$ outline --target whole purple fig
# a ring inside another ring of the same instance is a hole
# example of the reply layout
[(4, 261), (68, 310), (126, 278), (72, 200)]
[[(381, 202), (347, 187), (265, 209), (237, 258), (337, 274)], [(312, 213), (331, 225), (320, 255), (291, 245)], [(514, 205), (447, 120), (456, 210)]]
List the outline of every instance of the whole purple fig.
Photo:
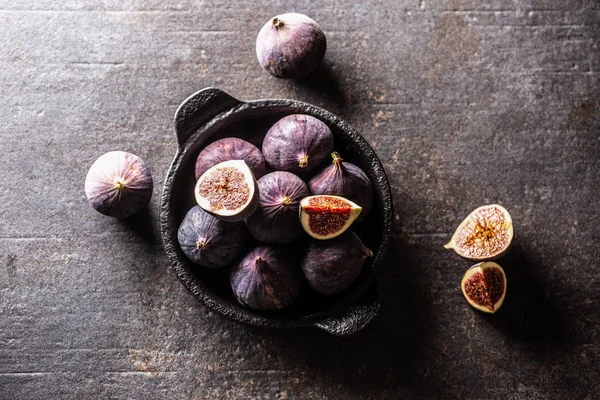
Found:
[(310, 287), (319, 293), (329, 295), (340, 293), (351, 285), (360, 273), (364, 260), (374, 254), (362, 243), (358, 236), (352, 231), (348, 231), (337, 237), (326, 241), (316, 240), (310, 244), (301, 263), (301, 268)]
[(262, 246), (251, 250), (233, 270), (230, 281), (233, 292), (240, 303), (254, 310), (265, 311), (279, 310), (290, 306), (298, 297), (300, 285), (299, 278), (298, 264), (290, 254), (281, 248)]
[(292, 79), (302, 78), (317, 68), (325, 54), (327, 46), (325, 34), (316, 22), (305, 15), (297, 13), (286, 13), (275, 17), (268, 21), (259, 32), (256, 42), (256, 53), (260, 65), (272, 75), (279, 78)]
[(205, 147), (198, 155), (195, 167), (195, 177), (197, 181), (202, 174), (215, 165), (224, 161), (235, 160), (244, 160), (256, 178), (257, 179), (263, 176), (267, 171), (267, 166), (260, 150), (252, 144), (242, 139), (232, 137), (228, 137), (214, 142)]
[(334, 195), (344, 197), (354, 202), (363, 208), (362, 213), (363, 217), (369, 214), (372, 207), (373, 201), (373, 191), (372, 184), (368, 177), (360, 168), (353, 164), (344, 161), (337, 152), (331, 154), (333, 160), (332, 165), (328, 166), (311, 179), (308, 184), (311, 194), (316, 195)]
[(85, 191), (89, 202), (94, 209), (105, 215), (118, 218), (125, 218), (133, 215), (145, 208), (151, 199), (153, 187), (153, 181), (149, 170), (145, 163), (136, 155), (120, 151), (113, 151), (101, 155), (92, 165), (87, 174), (85, 182)]
[(195, 206), (188, 211), (178, 230), (178, 241), (183, 252), (191, 261), (201, 266), (209, 268), (219, 268), (231, 264), (241, 253), (248, 239), (248, 234), (243, 222), (226, 222), (208, 213), (199, 206)]
[(283, 244), (291, 242), (301, 236), (303, 230), (298, 217), (300, 200), (310, 195), (308, 188), (302, 179), (291, 173), (282, 171), (277, 171), (267, 174), (258, 180), (259, 196), (259, 205), (255, 212), (246, 219), (246, 224), (252, 236), (259, 241), (272, 244)]
[(301, 175), (308, 175), (324, 163), (333, 149), (333, 134), (327, 125), (318, 119), (309, 115), (299, 114), (292, 114), (281, 119), (271, 127), (265, 136), (262, 147), (262, 151), (266, 161), (273, 169), (286, 171)]

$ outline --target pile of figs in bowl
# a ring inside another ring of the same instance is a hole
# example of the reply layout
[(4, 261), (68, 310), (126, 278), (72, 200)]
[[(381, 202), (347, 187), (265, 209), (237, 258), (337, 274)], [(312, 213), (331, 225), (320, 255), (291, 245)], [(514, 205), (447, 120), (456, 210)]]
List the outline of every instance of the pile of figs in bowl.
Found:
[(241, 101), (216, 88), (206, 88), (192, 95), (179, 106), (175, 116), (178, 150), (166, 176), (161, 202), (161, 232), (166, 252), (180, 281), (206, 307), (237, 322), (272, 328), (316, 327), (338, 336), (353, 334), (366, 326), (379, 312), (376, 276), (382, 266), (392, 235), (393, 208), (390, 189), (384, 169), (374, 151), (362, 136), (342, 120), (324, 109), (296, 100), (267, 100)]

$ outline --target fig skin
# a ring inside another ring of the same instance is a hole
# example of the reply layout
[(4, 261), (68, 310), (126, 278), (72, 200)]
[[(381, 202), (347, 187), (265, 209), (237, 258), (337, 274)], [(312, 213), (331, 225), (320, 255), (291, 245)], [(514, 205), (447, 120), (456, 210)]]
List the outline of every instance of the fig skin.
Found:
[(325, 241), (315, 240), (309, 246), (300, 264), (305, 277), (310, 287), (318, 293), (329, 295), (340, 293), (349, 287), (357, 278), (367, 257), (373, 256), (372, 251), (365, 247), (360, 238), (353, 231), (348, 231), (338, 237)]
[(300, 289), (298, 264), (290, 254), (281, 248), (269, 246), (259, 246), (250, 251), (232, 271), (230, 281), (233, 292), (237, 299), (241, 304), (258, 311), (274, 311), (289, 307), (297, 299)]
[(286, 13), (272, 18), (261, 28), (256, 41), (256, 53), (260, 65), (272, 75), (278, 78), (289, 79), (298, 79), (307, 75), (316, 69), (324, 57), (327, 47), (327, 41), (324, 33), (316, 22), (307, 16), (299, 13)]
[(100, 156), (92, 165), (87, 174), (85, 182), (85, 192), (90, 205), (99, 212), (105, 215), (117, 218), (126, 218), (139, 212), (147, 206), (152, 196), (153, 180), (150, 171), (142, 159), (133, 154), (121, 151), (111, 151)]
[(253, 214), (258, 206), (259, 195), (257, 181), (245, 161), (241, 160), (230, 160), (219, 163), (208, 170), (197, 180), (194, 190), (196, 203), (206, 211), (220, 219), (229, 222), (235, 222), (242, 221)]
[(199, 154), (196, 161), (195, 170), (195, 176), (196, 180), (210, 168), (224, 161), (235, 160), (244, 160), (254, 175), (257, 180), (267, 173), (267, 166), (261, 151), (254, 145), (242, 139), (232, 137), (228, 137), (214, 142), (205, 147)]
[(299, 114), (294, 114), (282, 118), (271, 127), (265, 136), (262, 147), (262, 152), (268, 165), (275, 170), (280, 170), (290, 172), (300, 176), (306, 176), (315, 171), (324, 164), (333, 149), (333, 134), (327, 125), (318, 119), (309, 115)]
[(255, 212), (246, 219), (246, 225), (251, 235), (258, 241), (271, 244), (282, 244), (289, 243), (297, 239), (302, 235), (303, 230), (298, 218), (300, 201), (309, 194), (308, 187), (299, 177), (291, 173), (283, 171), (278, 171), (267, 174), (258, 180), (259, 196), (259, 205)]
[(352, 201), (362, 207), (361, 219), (369, 214), (373, 204), (373, 190), (372, 183), (364, 172), (357, 166), (349, 162), (345, 162), (337, 152), (333, 152), (331, 156), (333, 160), (332, 164), (326, 167), (309, 181), (308, 186), (312, 195), (334, 195), (344, 197)]
[(243, 222), (226, 222), (208, 213), (196, 205), (189, 210), (180, 225), (177, 237), (183, 253), (195, 264), (208, 268), (220, 268), (229, 265), (241, 254), (248, 240), (248, 233)]

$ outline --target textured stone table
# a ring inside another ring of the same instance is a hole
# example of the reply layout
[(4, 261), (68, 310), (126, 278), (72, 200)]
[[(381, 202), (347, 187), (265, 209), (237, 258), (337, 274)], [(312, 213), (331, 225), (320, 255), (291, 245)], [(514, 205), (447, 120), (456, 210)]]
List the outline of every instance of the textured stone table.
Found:
[[(243, 399), (247, 398), (334, 399), (518, 399), (595, 398), (600, 388), (600, 307), (600, 220), (598, 211), (600, 183), (600, 4), (594, 0), (500, 0), (414, 0), (347, 2), (340, 0), (312, 1), (0, 0), (0, 399)], [(340, 339), (315, 330), (271, 331), (237, 325), (209, 312), (184, 290), (164, 257), (156, 218), (163, 178), (176, 148), (172, 118), (178, 104), (194, 91), (215, 85), (242, 99), (293, 98), (311, 102), (340, 115), (361, 132), (379, 154), (388, 171), (396, 206), (395, 241), (387, 267), (380, 275), (381, 315), (369, 328), (352, 338)], [(513, 215), (518, 239), (510, 257), (503, 261), (509, 281), (506, 303), (495, 316), (486, 316), (468, 307), (458, 283), (469, 264), (442, 248), (454, 228), (471, 209), (490, 202), (503, 203)], [(309, 78), (296, 82), (277, 80), (260, 69), (254, 55), (255, 34), (269, 17), (292, 9), (316, 18), (327, 34), (329, 46), (324, 66)], [(117, 149), (133, 152), (148, 161), (157, 187), (148, 213), (124, 224), (96, 213), (87, 205), (83, 184), (88, 167), (101, 153)]]

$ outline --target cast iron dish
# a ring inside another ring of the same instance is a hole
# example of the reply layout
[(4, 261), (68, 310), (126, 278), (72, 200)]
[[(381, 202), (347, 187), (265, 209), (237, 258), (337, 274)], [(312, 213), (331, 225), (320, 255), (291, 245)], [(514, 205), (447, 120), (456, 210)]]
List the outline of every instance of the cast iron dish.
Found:
[[(366, 326), (379, 312), (376, 277), (377, 272), (381, 267), (391, 239), (393, 209), (390, 188), (383, 168), (374, 151), (361, 135), (351, 128), (342, 120), (324, 109), (295, 100), (260, 100), (243, 102), (216, 88), (206, 88), (192, 95), (179, 106), (175, 116), (175, 127), (178, 144), (178, 150), (166, 176), (161, 201), (161, 233), (166, 252), (177, 276), (194, 297), (210, 309), (238, 322), (272, 328), (318, 327), (332, 334), (342, 336), (353, 334)], [(344, 159), (358, 165), (369, 176), (374, 188), (374, 207), (368, 218), (353, 228), (375, 255), (366, 261), (360, 276), (351, 287), (339, 295), (325, 297), (305, 289), (292, 308), (276, 314), (263, 314), (254, 312), (238, 304), (229, 286), (229, 268), (215, 270), (202, 268), (191, 263), (182, 253), (177, 240), (177, 230), (185, 214), (195, 203), (193, 192), (195, 160), (199, 152), (208, 144), (223, 137), (236, 136), (252, 142), (260, 148), (262, 140), (269, 127), (281, 118), (294, 113), (308, 114), (317, 117), (328, 125), (334, 134), (335, 149), (341, 153)]]

